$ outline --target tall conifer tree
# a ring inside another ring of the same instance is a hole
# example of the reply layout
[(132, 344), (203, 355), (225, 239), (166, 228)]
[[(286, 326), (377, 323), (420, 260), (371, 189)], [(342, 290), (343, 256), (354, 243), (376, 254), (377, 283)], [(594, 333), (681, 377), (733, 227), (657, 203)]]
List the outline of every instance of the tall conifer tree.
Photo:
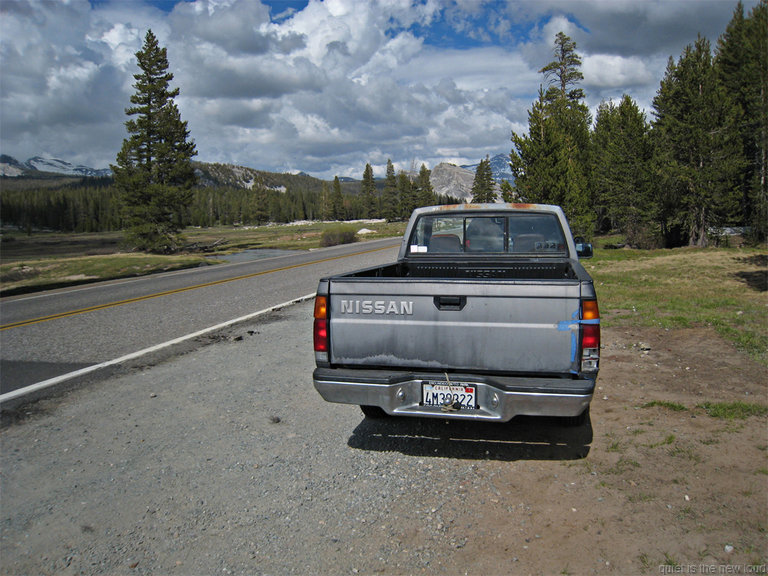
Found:
[(739, 111), (722, 85), (716, 81), (709, 41), (700, 36), (695, 44), (687, 46), (677, 63), (670, 62), (658, 93), (653, 102), (655, 116), (654, 131), (655, 154), (666, 181), (658, 195), (672, 193), (677, 202), (671, 206), (670, 214), (682, 228), (682, 232), (689, 245), (704, 246), (708, 245), (708, 230), (712, 227), (732, 222), (737, 211), (739, 196), (738, 178), (745, 165), (738, 130)]
[(473, 183), (471, 190), (472, 194), (471, 202), (476, 203), (492, 203), (496, 201), (497, 195), (495, 189), (495, 183), (493, 176), (489, 158), (482, 159), (477, 168)]
[(431, 184), (431, 171), (427, 168), (425, 164), (422, 163), (417, 181), (417, 206), (419, 207), (435, 205), (436, 201), (434, 190)]
[(752, 226), (752, 236), (759, 241), (764, 241), (768, 236), (768, 196), (766, 179), (768, 168), (768, 33), (768, 1), (761, 0), (745, 19), (743, 4), (739, 1), (724, 34), (717, 41), (717, 52), (714, 64), (718, 81), (726, 90), (740, 113), (738, 128), (743, 150), (745, 166), (739, 179), (741, 212), (741, 219)]
[(332, 218), (335, 220), (345, 220), (345, 215), (344, 201), (342, 193), (340, 181), (338, 176), (335, 176), (333, 183), (332, 206)]
[(409, 174), (402, 170), (398, 173), (397, 182), (398, 191), (400, 198), (400, 208), (402, 217), (407, 220), (416, 206), (416, 201), (415, 192)]
[(397, 182), (394, 166), (390, 158), (387, 162), (385, 185), (383, 195), (382, 212), (382, 216), (389, 221), (400, 219), (400, 201)]
[(579, 235), (592, 236), (595, 219), (592, 199), (588, 184), (589, 159), (588, 154), (590, 116), (588, 107), (581, 101), (584, 97), (583, 91), (577, 87), (583, 76), (580, 70), (581, 60), (576, 51), (576, 44), (565, 33), (559, 32), (555, 39), (554, 53), (555, 59), (540, 70), (548, 82), (547, 90), (540, 88), (539, 97), (529, 113), (529, 134), (522, 136), (512, 133), (513, 149), (510, 155), (510, 166), (515, 176), (515, 190), (521, 199), (531, 202), (543, 202), (561, 205), (569, 218), (572, 229)]
[(367, 162), (364, 172), (361, 187), (362, 218), (374, 218), (378, 216), (377, 211), (378, 207), (376, 186), (371, 165)]
[(196, 154), (195, 143), (190, 140), (186, 122), (182, 121), (174, 99), (180, 93), (178, 88), (170, 89), (169, 84), (174, 75), (169, 72), (166, 49), (160, 47), (154, 34), (149, 29), (142, 49), (136, 53), (140, 73), (134, 75), (136, 92), (130, 99), (133, 106), (126, 109), (126, 115), (134, 117), (124, 123), (130, 136), (125, 140), (112, 168), (115, 184), (121, 194), (127, 227), (128, 240), (141, 250), (167, 252), (178, 248), (181, 238), (180, 233), (184, 226), (184, 212), (192, 197), (192, 188), (197, 180), (190, 160)]
[(331, 193), (329, 183), (324, 180), (321, 185), (319, 218), (322, 220), (328, 220), (332, 214)]
[(631, 97), (625, 94), (617, 107), (613, 102), (603, 103), (599, 106), (592, 138), (591, 184), (602, 221), (601, 229), (605, 231), (615, 230), (625, 234), (629, 243), (636, 246), (649, 247), (655, 244), (652, 222), (654, 215), (654, 203), (647, 192), (649, 177), (648, 169), (651, 151), (648, 137), (649, 129), (645, 116)]

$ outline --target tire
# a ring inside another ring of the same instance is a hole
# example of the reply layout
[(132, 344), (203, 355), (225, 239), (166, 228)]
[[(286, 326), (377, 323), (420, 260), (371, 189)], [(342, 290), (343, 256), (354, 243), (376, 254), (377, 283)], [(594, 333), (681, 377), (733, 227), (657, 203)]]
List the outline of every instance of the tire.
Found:
[(388, 414), (381, 408), (377, 406), (361, 405), (360, 407), (363, 413), (367, 418), (374, 419), (382, 419), (388, 417)]

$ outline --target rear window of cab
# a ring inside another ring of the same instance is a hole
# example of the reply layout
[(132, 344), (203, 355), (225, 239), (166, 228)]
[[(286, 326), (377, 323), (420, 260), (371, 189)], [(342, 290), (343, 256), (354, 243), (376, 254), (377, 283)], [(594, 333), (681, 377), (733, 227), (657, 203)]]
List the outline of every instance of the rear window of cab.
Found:
[(568, 251), (564, 235), (556, 214), (527, 212), (510, 214), (438, 214), (421, 216), (414, 227), (409, 243), (408, 255), (427, 255), (465, 253), (470, 254), (489, 254), (510, 253), (540, 256), (566, 256)]

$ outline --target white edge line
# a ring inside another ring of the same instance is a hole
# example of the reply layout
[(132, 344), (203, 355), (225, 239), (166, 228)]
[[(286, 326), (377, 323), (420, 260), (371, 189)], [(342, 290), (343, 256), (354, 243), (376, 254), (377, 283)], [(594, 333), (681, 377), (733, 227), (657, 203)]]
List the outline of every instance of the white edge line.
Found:
[(230, 326), (237, 323), (252, 319), (261, 315), (314, 298), (316, 293), (312, 293), (247, 315), (224, 322), (214, 326), (161, 343), (123, 356), (49, 379), (0, 395), (0, 404), (7, 401), (35, 392), (74, 378), (154, 352), (180, 343)]

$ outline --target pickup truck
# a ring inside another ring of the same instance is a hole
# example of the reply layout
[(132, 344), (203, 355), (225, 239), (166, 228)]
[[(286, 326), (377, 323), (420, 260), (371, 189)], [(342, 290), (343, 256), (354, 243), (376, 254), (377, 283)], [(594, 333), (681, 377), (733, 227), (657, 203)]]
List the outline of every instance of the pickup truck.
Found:
[(597, 299), (592, 279), (577, 258), (592, 256), (591, 244), (575, 243), (561, 207), (531, 204), (464, 204), (418, 208), (411, 216), (395, 263), (320, 279), (315, 300), (313, 337), (316, 366), (312, 376), (315, 388), (326, 401), (360, 405), (366, 417), (409, 416), (505, 422), (519, 415), (562, 417), (565, 424), (580, 425), (587, 419), (599, 367), (600, 323)]

